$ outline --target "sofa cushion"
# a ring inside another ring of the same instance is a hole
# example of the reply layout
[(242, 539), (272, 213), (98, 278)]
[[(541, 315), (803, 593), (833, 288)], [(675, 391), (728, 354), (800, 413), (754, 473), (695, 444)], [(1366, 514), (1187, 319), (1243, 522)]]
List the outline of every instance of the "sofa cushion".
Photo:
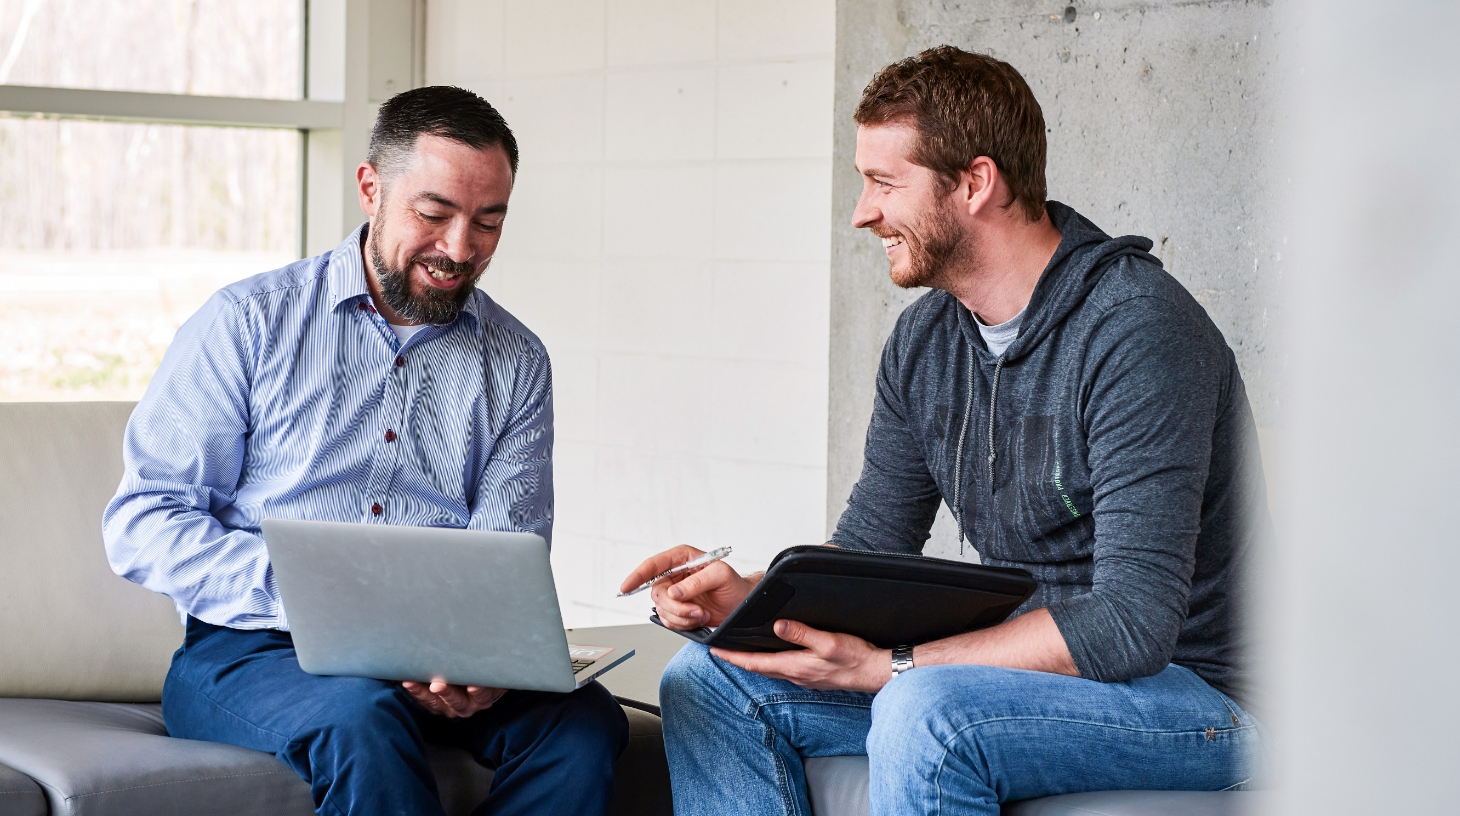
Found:
[(116, 490), (122, 474), (122, 437), (133, 403), (0, 403), (0, 532), (0, 696), (147, 702), (158, 701), (172, 652), (182, 642), (183, 630), (170, 600), (115, 576), (107, 563), (101, 532), (102, 511)]
[(864, 756), (838, 756), (805, 759), (804, 765), (809, 799), (814, 816), (865, 816), (870, 813), (870, 804), (868, 770), (868, 758)]
[[(1010, 803), (1001, 808), (1002, 816), (1239, 816), (1256, 811), (1266, 794), (1253, 792), (1130, 791), (1106, 791), (1056, 796)], [(805, 762), (808, 793), (815, 816), (866, 816), (870, 811), (867, 756), (809, 758)]]
[[(227, 745), (167, 737), (159, 705), (104, 703), (24, 699), (0, 699), (0, 761), (28, 775), (44, 788), (52, 816), (127, 816), (147, 814), (271, 814), (307, 816), (314, 811), (308, 786), (288, 767), (269, 754)], [(430, 758), (448, 814), (467, 814), (487, 795), (492, 775), (459, 749), (431, 746)]]
[(1259, 792), (1152, 791), (1102, 791), (1048, 797), (1007, 804), (1001, 810), (1003, 816), (1241, 816), (1263, 812), (1270, 794)]
[(0, 764), (0, 816), (46, 816), (47, 806), (44, 794), (34, 781), (15, 770)]
[(668, 768), (660, 717), (636, 708), (642, 704), (631, 703), (623, 707), (630, 726), (629, 743), (615, 765), (615, 794), (609, 813), (613, 816), (673, 816), (673, 810)]
[(32, 699), (0, 699), (0, 761), (30, 776), (44, 788), (53, 816), (92, 814), (122, 815), (215, 813), (219, 815), (273, 813), (306, 816), (314, 811), (307, 786), (292, 770), (268, 754), (225, 745), (166, 737), (159, 705), (60, 701)]
[[(39, 783), (54, 816), (117, 816), (137, 814), (294, 815), (307, 816), (314, 811), (307, 786), (291, 769), (269, 754), (227, 745), (167, 737), (159, 705), (0, 698), (0, 761)], [(612, 814), (670, 815), (668, 772), (659, 719), (641, 711), (626, 710), (630, 725), (630, 743), (616, 765), (617, 787)], [(429, 756), (447, 814), (468, 814), (488, 795), (493, 775), (459, 749), (429, 745)], [(33, 800), (46, 812), (41, 793), (32, 782)], [(0, 814), (8, 815), (6, 795), (0, 794)], [(30, 781), (16, 773), (18, 786)]]

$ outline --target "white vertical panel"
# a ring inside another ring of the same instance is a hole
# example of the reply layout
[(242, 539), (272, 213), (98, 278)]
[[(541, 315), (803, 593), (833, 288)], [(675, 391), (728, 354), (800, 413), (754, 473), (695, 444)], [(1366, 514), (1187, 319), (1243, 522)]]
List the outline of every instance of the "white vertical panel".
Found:
[(414, 87), (417, 71), (416, 51), (417, 33), (415, 0), (369, 0), (369, 101), (384, 102), (396, 94)]
[(644, 621), (649, 599), (615, 599), (616, 584), (637, 561), (673, 544), (735, 545), (734, 566), (754, 570), (785, 546), (822, 541), (825, 488), (828, 274), (833, 2), (756, 3), (750, 14), (714, 0), (492, 0), (432, 0), (427, 16), (433, 52), (426, 55), (434, 80), (493, 82), (499, 107), (519, 137), (523, 159), (501, 248), (483, 287), (542, 337), (555, 363), (559, 524), (553, 554), (566, 623), (573, 626)]
[(1270, 720), (1280, 736), (1282, 795), (1275, 812), (1287, 814), (1439, 814), (1457, 811), (1453, 774), (1460, 765), (1460, 707), (1457, 702), (1460, 536), (1454, 519), (1459, 505), (1451, 481), (1460, 452), (1460, 326), (1454, 316), (1460, 297), (1460, 266), (1453, 249), (1460, 226), (1460, 105), (1454, 89), (1460, 58), (1452, 37), (1460, 27), (1460, 5), (1450, 2), (1403, 0), (1385, 3), (1309, 0), (1293, 4), (1289, 26), (1294, 83), (1285, 111), (1292, 112), (1288, 246), (1294, 262), (1287, 290), (1291, 350), (1287, 406), (1290, 437), (1277, 487), (1287, 521), (1280, 531), (1258, 632), (1273, 632), (1269, 678), (1277, 688)]
[(308, 257), (334, 248), (346, 233), (340, 196), (335, 194), (343, 184), (342, 177), (346, 171), (342, 150), (341, 131), (337, 129), (322, 129), (304, 132), (304, 194), (304, 255)]

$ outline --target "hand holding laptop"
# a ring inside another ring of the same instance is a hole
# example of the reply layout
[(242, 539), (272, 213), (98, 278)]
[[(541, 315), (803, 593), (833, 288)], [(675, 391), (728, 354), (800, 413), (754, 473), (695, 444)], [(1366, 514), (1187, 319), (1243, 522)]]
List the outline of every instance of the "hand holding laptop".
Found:
[(565, 693), (580, 688), (635, 654), (631, 648), (569, 644), (562, 623), (546, 541), (535, 534), (265, 518), (261, 525), (302, 670), (310, 673), (387, 679), (434, 678), (404, 682), (402, 686), (421, 706), (444, 717), (468, 717), (495, 704), (505, 688)]
[(450, 718), (466, 718), (490, 707), (506, 693), (507, 689), (487, 687), (452, 685), (441, 681), (421, 682), (406, 681), (401, 684), (415, 701), (430, 712)]

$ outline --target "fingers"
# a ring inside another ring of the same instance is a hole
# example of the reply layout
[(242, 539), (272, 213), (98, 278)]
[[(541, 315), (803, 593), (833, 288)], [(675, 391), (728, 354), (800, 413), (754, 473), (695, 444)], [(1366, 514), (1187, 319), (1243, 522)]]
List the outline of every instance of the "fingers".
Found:
[(806, 648), (819, 656), (825, 657), (834, 654), (838, 645), (837, 635), (810, 627), (803, 623), (789, 620), (778, 620), (773, 627), (777, 636), (786, 641)]
[(698, 601), (738, 577), (732, 568), (722, 562), (717, 562), (688, 576), (672, 582), (667, 581), (656, 585), (650, 592), (661, 620), (670, 628), (681, 629), (690, 629), (709, 624), (710, 614)]
[(415, 701), (432, 713), (452, 718), (468, 717), (494, 704), (506, 690), (488, 687), (465, 687), (434, 681), (429, 684), (406, 681), (401, 684)]
[(804, 671), (802, 667), (804, 652), (757, 653), (711, 648), (711, 655), (746, 670), (775, 679), (787, 680), (801, 684)]
[(680, 545), (646, 559), (625, 578), (620, 587), (620, 592), (627, 592), (634, 589), (668, 569), (687, 562), (703, 554), (702, 550), (686, 545)]
[(667, 587), (657, 586), (651, 592), (651, 597), (654, 601), (657, 614), (666, 627), (673, 629), (684, 630), (694, 629), (704, 625), (709, 616), (699, 605), (673, 600), (666, 595)]
[(439, 696), (429, 691), (425, 684), (406, 681), (402, 685), (414, 701), (430, 712), (439, 715), (448, 716), (447, 709)]
[(484, 710), (491, 707), (496, 702), (506, 693), (506, 689), (491, 687), (482, 687), (468, 686), (465, 691), (473, 704), (475, 711)]
[(676, 600), (667, 593), (673, 584), (663, 583), (655, 586), (650, 590), (650, 596), (661, 619), (667, 621), (682, 621), (695, 622), (704, 616), (704, 609), (698, 604), (689, 600)]
[(698, 570), (692, 574), (673, 583), (667, 587), (667, 595), (674, 600), (689, 600), (719, 588), (740, 577), (726, 562), (718, 561)]
[(433, 681), (428, 690), (437, 695), (453, 716), (469, 716), (472, 712), (472, 701), (464, 687), (453, 685), (439, 681)]

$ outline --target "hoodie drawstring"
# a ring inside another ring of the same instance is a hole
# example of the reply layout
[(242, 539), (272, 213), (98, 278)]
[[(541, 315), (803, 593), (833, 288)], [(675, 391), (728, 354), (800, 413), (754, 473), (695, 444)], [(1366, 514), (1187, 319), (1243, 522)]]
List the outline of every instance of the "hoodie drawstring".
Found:
[[(960, 557), (964, 556), (965, 528), (963, 514), (962, 478), (964, 453), (974, 404), (974, 383), (976, 371), (976, 353), (971, 344), (969, 345), (970, 356), (968, 394), (956, 452), (954, 491), (954, 511), (959, 530)], [(995, 416), (998, 385), (1005, 358), (1002, 354), (997, 360), (992, 382), (988, 434), (989, 447), (988, 466), (990, 491), (992, 491), (996, 456), (994, 442)]]
[(994, 434), (997, 394), (1001, 370), (1005, 359), (1002, 354), (997, 360), (992, 382), (988, 434), (989, 451), (988, 456), (988, 475), (990, 491), (992, 494), (994, 483), (994, 466), (996, 457), (995, 440)]
[(954, 509), (959, 531), (960, 557), (964, 555), (964, 543), (965, 537), (963, 511), (962, 488), (963, 458), (974, 402), (974, 383), (976, 372), (975, 368), (977, 356), (973, 346), (969, 343), (970, 361), (968, 376), (968, 394), (956, 452), (954, 492)]

